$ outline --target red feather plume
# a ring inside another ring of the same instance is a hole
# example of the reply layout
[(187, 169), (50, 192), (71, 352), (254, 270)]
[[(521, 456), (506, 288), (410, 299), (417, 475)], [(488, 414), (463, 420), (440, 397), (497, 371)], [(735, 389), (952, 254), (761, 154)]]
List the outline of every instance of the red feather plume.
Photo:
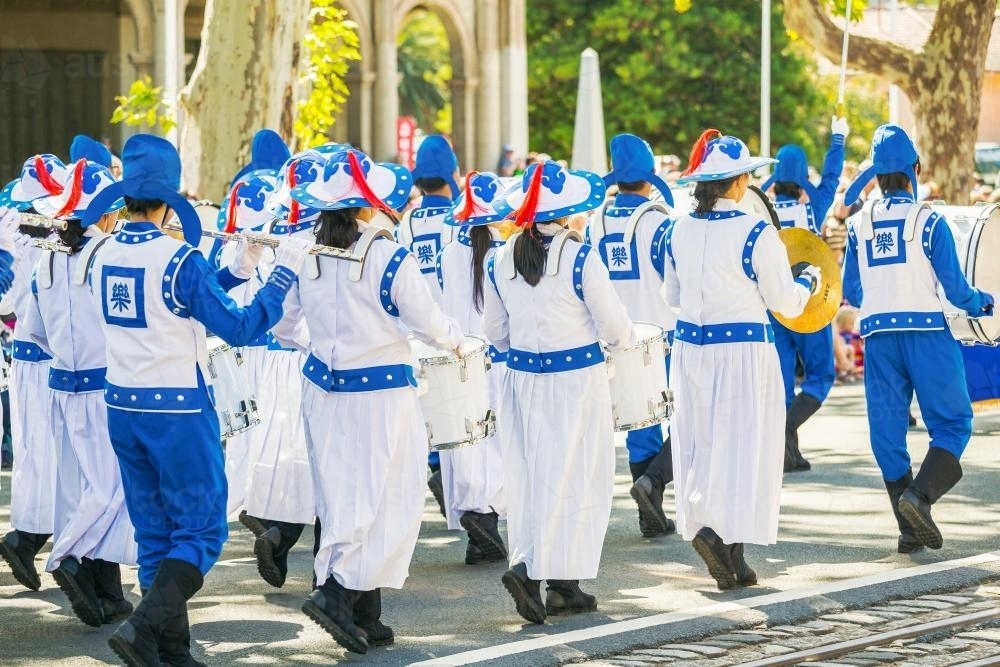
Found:
[(511, 214), (515, 225), (522, 228), (530, 226), (533, 222), (537, 211), (538, 202), (540, 195), (541, 184), (545, 163), (539, 163), (533, 174), (524, 200), (519, 208)]
[[(296, 225), (299, 219), (301, 206), (299, 202), (293, 198), (291, 202), (288, 225)], [(297, 178), (295, 172), (295, 168), (298, 161), (293, 161), (289, 166), (286, 176), (286, 180), (289, 191), (297, 185)]]
[(701, 135), (695, 144), (691, 151), (687, 168), (682, 172), (681, 177), (687, 176), (692, 173), (701, 165), (705, 158), (706, 150), (708, 143), (713, 140), (721, 137), (722, 133), (716, 129), (707, 129)]
[(73, 172), (71, 190), (66, 203), (56, 214), (57, 218), (68, 215), (75, 210), (82, 196), (82, 181), (86, 163), (86, 159), (81, 159), (73, 166)]
[(37, 174), (38, 182), (52, 195), (57, 195), (62, 194), (64, 187), (56, 181), (48, 171), (45, 166), (44, 160), (39, 156), (34, 157), (35, 170)]
[(238, 205), (238, 195), (241, 188), (247, 184), (243, 181), (240, 181), (235, 184), (230, 193), (226, 216), (226, 224), (223, 231), (230, 234), (237, 232), (236, 216)]
[(464, 221), (471, 217), (475, 211), (476, 206), (471, 191), (471, 180), (479, 173), (473, 170), (468, 173), (465, 180), (464, 189), (464, 204), (462, 210), (455, 214), (455, 220)]
[(364, 177), (364, 173), (355, 151), (348, 151), (348, 159), (351, 169), (352, 177), (357, 188), (361, 191), (362, 195), (368, 202), (373, 207), (383, 211), (391, 215), (391, 210), (371, 189)]

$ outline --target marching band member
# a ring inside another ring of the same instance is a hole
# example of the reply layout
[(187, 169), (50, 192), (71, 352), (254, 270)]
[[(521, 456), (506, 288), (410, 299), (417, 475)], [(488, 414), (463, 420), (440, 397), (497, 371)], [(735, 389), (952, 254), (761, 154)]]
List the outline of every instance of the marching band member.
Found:
[(780, 446), (784, 415), (779, 362), (766, 312), (771, 309), (790, 317), (799, 315), (819, 283), (819, 269), (805, 265), (794, 279), (788, 268), (786, 250), (772, 224), (742, 211), (738, 205), (747, 191), (750, 172), (774, 160), (752, 157), (743, 141), (708, 129), (696, 144), (679, 184), (694, 183), (695, 211), (679, 218), (664, 237), (666, 297), (678, 312), (670, 380), (675, 399), (671, 428), (678, 529), (703, 559), (720, 589), (757, 584), (757, 575), (744, 560), (744, 543), (769, 544), (776, 543), (782, 478)]
[[(503, 218), (492, 207), (494, 200), (503, 193), (500, 179), (493, 173), (470, 172), (466, 177), (463, 193), (445, 220), (446, 224), (459, 226), (456, 241), (442, 249), (438, 259), (438, 277), (443, 297), (443, 311), (461, 324), (463, 333), (482, 336), (486, 263), (504, 243), (497, 229)], [(465, 560), (467, 564), (489, 563), (507, 560), (508, 552), (498, 529), (498, 520), (507, 518), (503, 484), (503, 460), (498, 436), (494, 435), (473, 446), (439, 452), (448, 529), (464, 528), (469, 536)], [(491, 346), (488, 352), (492, 365), (489, 375), (491, 406), (495, 412), (500, 381), (506, 366), (506, 354)]]
[[(595, 579), (611, 509), (615, 461), (611, 397), (601, 340), (614, 352), (633, 343), (632, 324), (599, 257), (565, 226), (571, 213), (591, 211), (603, 201), (606, 188), (601, 176), (583, 171), (569, 171), (550, 161), (533, 165), (495, 208), (502, 214), (512, 213), (521, 230), (488, 264), (490, 286), (486, 289), (484, 331), (490, 340), (508, 359), (498, 406), (500, 439), (503, 447), (511, 566), (501, 580), (515, 601), (517, 612), (529, 622), (542, 623), (548, 615), (596, 611), (596, 599), (580, 590), (579, 579)], [(547, 596), (543, 605), (539, 588), (540, 580), (547, 580)]]
[(107, 411), (102, 393), (106, 369), (105, 340), (86, 280), (93, 258), (115, 227), (123, 200), (112, 201), (98, 220), (86, 227), (79, 222), (91, 200), (115, 181), (108, 168), (81, 158), (66, 175), (60, 194), (36, 200), (35, 208), (44, 215), (65, 221), (66, 228), (58, 232), (59, 238), (71, 251), (69, 255), (49, 250), (43, 251), (31, 280), (32, 299), (23, 325), (32, 341), (53, 357), (49, 374), (51, 430), (56, 442), (57, 478), (55, 538), (47, 568), (71, 602), (73, 611), (85, 624), (97, 627), (126, 618), (134, 608), (124, 597), (119, 564), (134, 565), (136, 561), (135, 533), (126, 508), (120, 470), (108, 436)]
[[(454, 228), (443, 223), (460, 191), (457, 182), (459, 175), (458, 159), (446, 138), (440, 135), (433, 135), (424, 138), (417, 151), (413, 174), (414, 184), (422, 193), (421, 204), (405, 213), (396, 231), (396, 241), (411, 250), (436, 301), (440, 304), (442, 298), (436, 275), (436, 259), (441, 250), (454, 239)], [(428, 461), (432, 473), (427, 483), (437, 503), (442, 514), (446, 516), (439, 452), (431, 452)]]
[[(676, 317), (661, 295), (664, 256), (660, 247), (662, 239), (672, 221), (663, 205), (650, 203), (649, 197), (654, 187), (659, 191), (667, 205), (673, 207), (673, 198), (669, 186), (656, 175), (653, 152), (647, 142), (632, 134), (620, 134), (611, 140), (610, 147), (613, 170), (603, 178), (607, 185), (617, 184), (618, 193), (614, 200), (605, 202), (592, 216), (587, 229), (587, 241), (598, 250), (618, 294), (633, 320), (659, 325), (672, 338)], [(662, 510), (663, 491), (673, 478), (669, 435), (665, 443), (661, 424), (648, 427), (629, 431), (626, 438), (630, 470), (634, 484), (630, 493), (639, 506), (639, 525), (643, 537), (651, 537), (675, 532), (675, 525)], [(669, 355), (666, 361), (669, 375)]]
[[(929, 508), (958, 482), (963, 475), (959, 460), (971, 436), (972, 412), (962, 356), (943, 314), (940, 288), (950, 302), (973, 318), (993, 314), (994, 296), (969, 286), (960, 266), (951, 229), (941, 215), (913, 202), (920, 166), (918, 153), (902, 127), (884, 124), (875, 131), (871, 148), (872, 166), (860, 173), (845, 194), (845, 205), (853, 205), (863, 187), (875, 175), (882, 195), (880, 199), (870, 199), (848, 224), (848, 245), (844, 266), (844, 295), (851, 304), (860, 308), (860, 331), (865, 340), (865, 390), (872, 449), (885, 483), (899, 528), (898, 551), (906, 554), (925, 546), (935, 549), (942, 547), (943, 538)], [(910, 456), (907, 449), (908, 410), (914, 391), (930, 436), (930, 447), (915, 478), (912, 474)]]
[(251, 160), (233, 177), (229, 187), (230, 191), (241, 178), (251, 172), (261, 170), (276, 170), (281, 168), (291, 156), (287, 145), (277, 132), (271, 129), (263, 128), (255, 133), (251, 143)]
[[(254, 549), (260, 575), (267, 583), (280, 588), (287, 577), (287, 553), (300, 537), (306, 525), (311, 525), (315, 517), (312, 471), (309, 464), (300, 411), (301, 396), (299, 376), (303, 358), (298, 349), (282, 347), (269, 332), (250, 342), (244, 353), (250, 383), (256, 399), (260, 424), (237, 437), (245, 441), (246, 472), (238, 482), (244, 488), (231, 490), (231, 495), (243, 496), (247, 515), (261, 522), (265, 529), (256, 539)], [(225, 231), (262, 231), (274, 218), (265, 205), (278, 187), (277, 171), (257, 170), (245, 173), (235, 181), (220, 213)], [(250, 280), (229, 292), (240, 306), (246, 306), (266, 283), (271, 270), (271, 263), (266, 261), (259, 265)], [(231, 263), (238, 248), (228, 243), (221, 254), (223, 266)]]
[[(832, 388), (835, 378), (832, 325), (828, 325), (819, 331), (807, 334), (793, 332), (769, 314), (779, 356), (785, 391), (786, 414), (784, 472), (806, 471), (812, 467), (799, 450), (798, 430), (820, 407)], [(817, 235), (821, 235), (821, 226), (834, 200), (844, 162), (844, 143), (849, 131), (845, 118), (833, 117), (831, 146), (825, 156), (820, 183), (816, 187), (808, 180), (808, 163), (804, 150), (796, 145), (786, 145), (780, 148), (776, 156), (778, 163), (772, 176), (761, 185), (766, 192), (773, 184), (775, 197), (774, 203), (782, 228), (794, 227), (806, 229)], [(804, 377), (799, 395), (795, 393), (796, 365), (800, 357), (803, 365)]]
[[(226, 490), (219, 426), (207, 377), (206, 327), (230, 345), (242, 346), (261, 335), (280, 319), (283, 299), (306, 255), (306, 242), (288, 238), (276, 252), (276, 267), (251, 304), (240, 310), (223, 290), (249, 277), (261, 254), (247, 249), (233, 267), (214, 272), (194, 246), (200, 239), (201, 223), (188, 201), (179, 194), (180, 157), (167, 140), (141, 133), (130, 138), (123, 149), (123, 179), (105, 189), (92, 201), (81, 223), (86, 225), (103, 214), (110, 202), (124, 196), (131, 220), (103, 246), (94, 263), (90, 281), (107, 339), (108, 363), (105, 392), (110, 438), (121, 468), (126, 500), (138, 543), (139, 580), (144, 596), (133, 614), (110, 636), (109, 645), (128, 665), (154, 665), (162, 661), (191, 665), (187, 602), (202, 586), (204, 576), (217, 560), (228, 533), (225, 514)], [(186, 243), (167, 236), (160, 228), (172, 208), (181, 222)]]
[[(51, 356), (29, 339), (27, 332), (15, 325), (9, 387), (14, 464), (12, 478), (10, 522), (13, 528), (0, 543), (0, 554), (9, 565), (17, 581), (31, 590), (39, 590), (42, 584), (33, 560), (55, 530), (56, 447), (49, 421), (49, 398), (48, 379)], [(67, 170), (57, 156), (45, 154), (29, 158), (24, 164), (21, 177), (8, 184), (0, 194), (0, 204), (8, 206), (10, 219), (19, 221), (19, 213), (37, 213), (31, 202), (59, 191)], [(32, 271), (42, 250), (34, 246), (34, 240), (48, 235), (50, 230), (21, 224), (16, 235), (12, 294), (15, 316), (22, 321), (26, 318), (31, 299), (30, 286)], [(5, 232), (9, 228), (5, 224), (0, 231)]]
[(74, 136), (70, 146), (70, 162), (75, 163), (82, 159), (92, 162), (109, 169), (111, 168), (113, 160), (112, 152), (102, 143), (86, 135), (79, 134)]
[(321, 545), (314, 564), (318, 586), (303, 604), (303, 611), (350, 652), (366, 653), (369, 646), (393, 643), (394, 634), (381, 620), (381, 588), (402, 588), (416, 543), (422, 514), (423, 470), (428, 444), (426, 429), (417, 396), (407, 331), (432, 346), (456, 350), (464, 338), (459, 325), (441, 311), (420, 273), (420, 266), (407, 248), (376, 236), (384, 231), (366, 224), (376, 209), (390, 210), (404, 203), (412, 182), (409, 170), (396, 164), (376, 164), (361, 152), (351, 148), (330, 157), (320, 177), (292, 188), (292, 197), (306, 206), (322, 210), (315, 237), (318, 244), (351, 250), (366, 257), (362, 264), (319, 256), (288, 295), (285, 320), (273, 332), (285, 345), (297, 342), (287, 332), (304, 318), (308, 325), (312, 348), (303, 368), (303, 416), (317, 494), (317, 511), (322, 523)]

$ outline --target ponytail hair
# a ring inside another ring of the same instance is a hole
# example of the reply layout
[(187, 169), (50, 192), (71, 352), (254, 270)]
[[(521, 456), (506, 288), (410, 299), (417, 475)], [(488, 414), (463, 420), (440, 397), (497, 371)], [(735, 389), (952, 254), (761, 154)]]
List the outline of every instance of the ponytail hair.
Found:
[(482, 313), (484, 308), (484, 264), (486, 256), (492, 246), (492, 235), (487, 225), (473, 226), (468, 233), (473, 249), (471, 264), (473, 275), (473, 304), (477, 312)]
[(700, 215), (704, 215), (712, 211), (715, 207), (719, 198), (721, 198), (740, 177), (740, 175), (725, 179), (706, 181), (698, 181), (694, 190), (693, 196), (697, 203), (694, 213)]
[(524, 227), (522, 232), (516, 239), (513, 250), (513, 257), (515, 269), (524, 279), (527, 284), (533, 287), (539, 283), (544, 272), (547, 258), (547, 252), (536, 225), (530, 224)]
[(83, 247), (84, 229), (79, 220), (74, 219), (66, 220), (66, 225), (64, 229), (58, 230), (58, 236), (61, 242), (71, 249), (71, 255), (77, 252)]
[(315, 233), (318, 244), (342, 249), (346, 249), (356, 242), (358, 237), (358, 228), (357, 219), (360, 208), (355, 207), (332, 210), (323, 210), (319, 217)]

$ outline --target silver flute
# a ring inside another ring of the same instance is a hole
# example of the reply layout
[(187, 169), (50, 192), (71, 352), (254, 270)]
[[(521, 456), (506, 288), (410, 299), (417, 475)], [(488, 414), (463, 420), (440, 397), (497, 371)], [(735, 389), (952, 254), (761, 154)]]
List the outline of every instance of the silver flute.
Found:
[(57, 241), (48, 239), (33, 239), (32, 244), (35, 247), (45, 250), (69, 254), (72, 254), (73, 250), (69, 247)]
[(24, 225), (43, 228), (47, 228), (55, 230), (62, 230), (66, 229), (67, 225), (66, 221), (50, 217), (35, 213), (21, 213), (19, 224)]
[[(200, 234), (205, 237), (228, 241), (243, 239), (249, 244), (277, 248), (282, 241), (279, 237), (266, 234), (249, 232), (231, 233), (202, 229)], [(309, 250), (309, 255), (321, 255), (358, 263), (362, 262), (364, 258), (348, 250), (329, 246), (315, 245)], [(169, 231), (183, 232), (181, 225), (173, 220), (164, 224), (162, 228)]]

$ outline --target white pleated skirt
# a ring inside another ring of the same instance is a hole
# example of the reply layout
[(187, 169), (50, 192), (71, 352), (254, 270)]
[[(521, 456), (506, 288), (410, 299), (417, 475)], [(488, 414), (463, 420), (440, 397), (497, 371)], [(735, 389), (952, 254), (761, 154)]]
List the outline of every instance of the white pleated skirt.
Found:
[[(504, 489), (504, 469), (502, 447), (498, 433), (472, 446), (440, 452), (440, 459), (448, 529), (461, 529), (460, 518), (467, 511), (483, 513), (495, 512), (504, 520), (507, 511)], [(497, 410), (504, 375), (507, 369), (505, 363), (494, 363), (489, 373), (490, 405)]]
[(673, 348), (670, 381), (674, 394), (674, 413), (670, 427), (673, 449), (674, 481), (678, 531), (690, 541), (701, 527), (709, 526), (727, 543), (774, 544), (777, 538), (783, 468), (785, 404), (778, 356), (774, 345), (759, 343), (732, 343), (704, 346), (676, 342)]
[(56, 450), (50, 424), (48, 378), (50, 363), (32, 363), (15, 360), (11, 362), (9, 394), (14, 462), (11, 487), (11, 524), (15, 529), (36, 534), (53, 534), (55, 522)]
[(58, 461), (55, 512), (55, 531), (52, 551), (46, 568), (53, 572), (66, 557), (98, 559), (135, 566), (137, 553), (133, 527), (126, 507), (119, 465), (108, 435), (107, 408), (102, 391), (79, 394), (50, 392), (50, 414)]
[(315, 574), (320, 584), (332, 576), (343, 586), (351, 590), (368, 591), (378, 588), (402, 588), (417, 541), (424, 505), (428, 444), (424, 420), (414, 388), (404, 388), (362, 393), (328, 393), (303, 379), (302, 400), (306, 439), (315, 482), (316, 512), (322, 523), (321, 543), (315, 562)]
[(610, 390), (606, 367), (601, 364), (589, 368), (557, 374), (533, 374), (509, 370), (505, 372), (500, 395), (499, 430), (503, 453), (508, 514), (507, 525), (511, 565), (525, 562), (530, 579), (596, 579), (612, 502), (615, 459)]

